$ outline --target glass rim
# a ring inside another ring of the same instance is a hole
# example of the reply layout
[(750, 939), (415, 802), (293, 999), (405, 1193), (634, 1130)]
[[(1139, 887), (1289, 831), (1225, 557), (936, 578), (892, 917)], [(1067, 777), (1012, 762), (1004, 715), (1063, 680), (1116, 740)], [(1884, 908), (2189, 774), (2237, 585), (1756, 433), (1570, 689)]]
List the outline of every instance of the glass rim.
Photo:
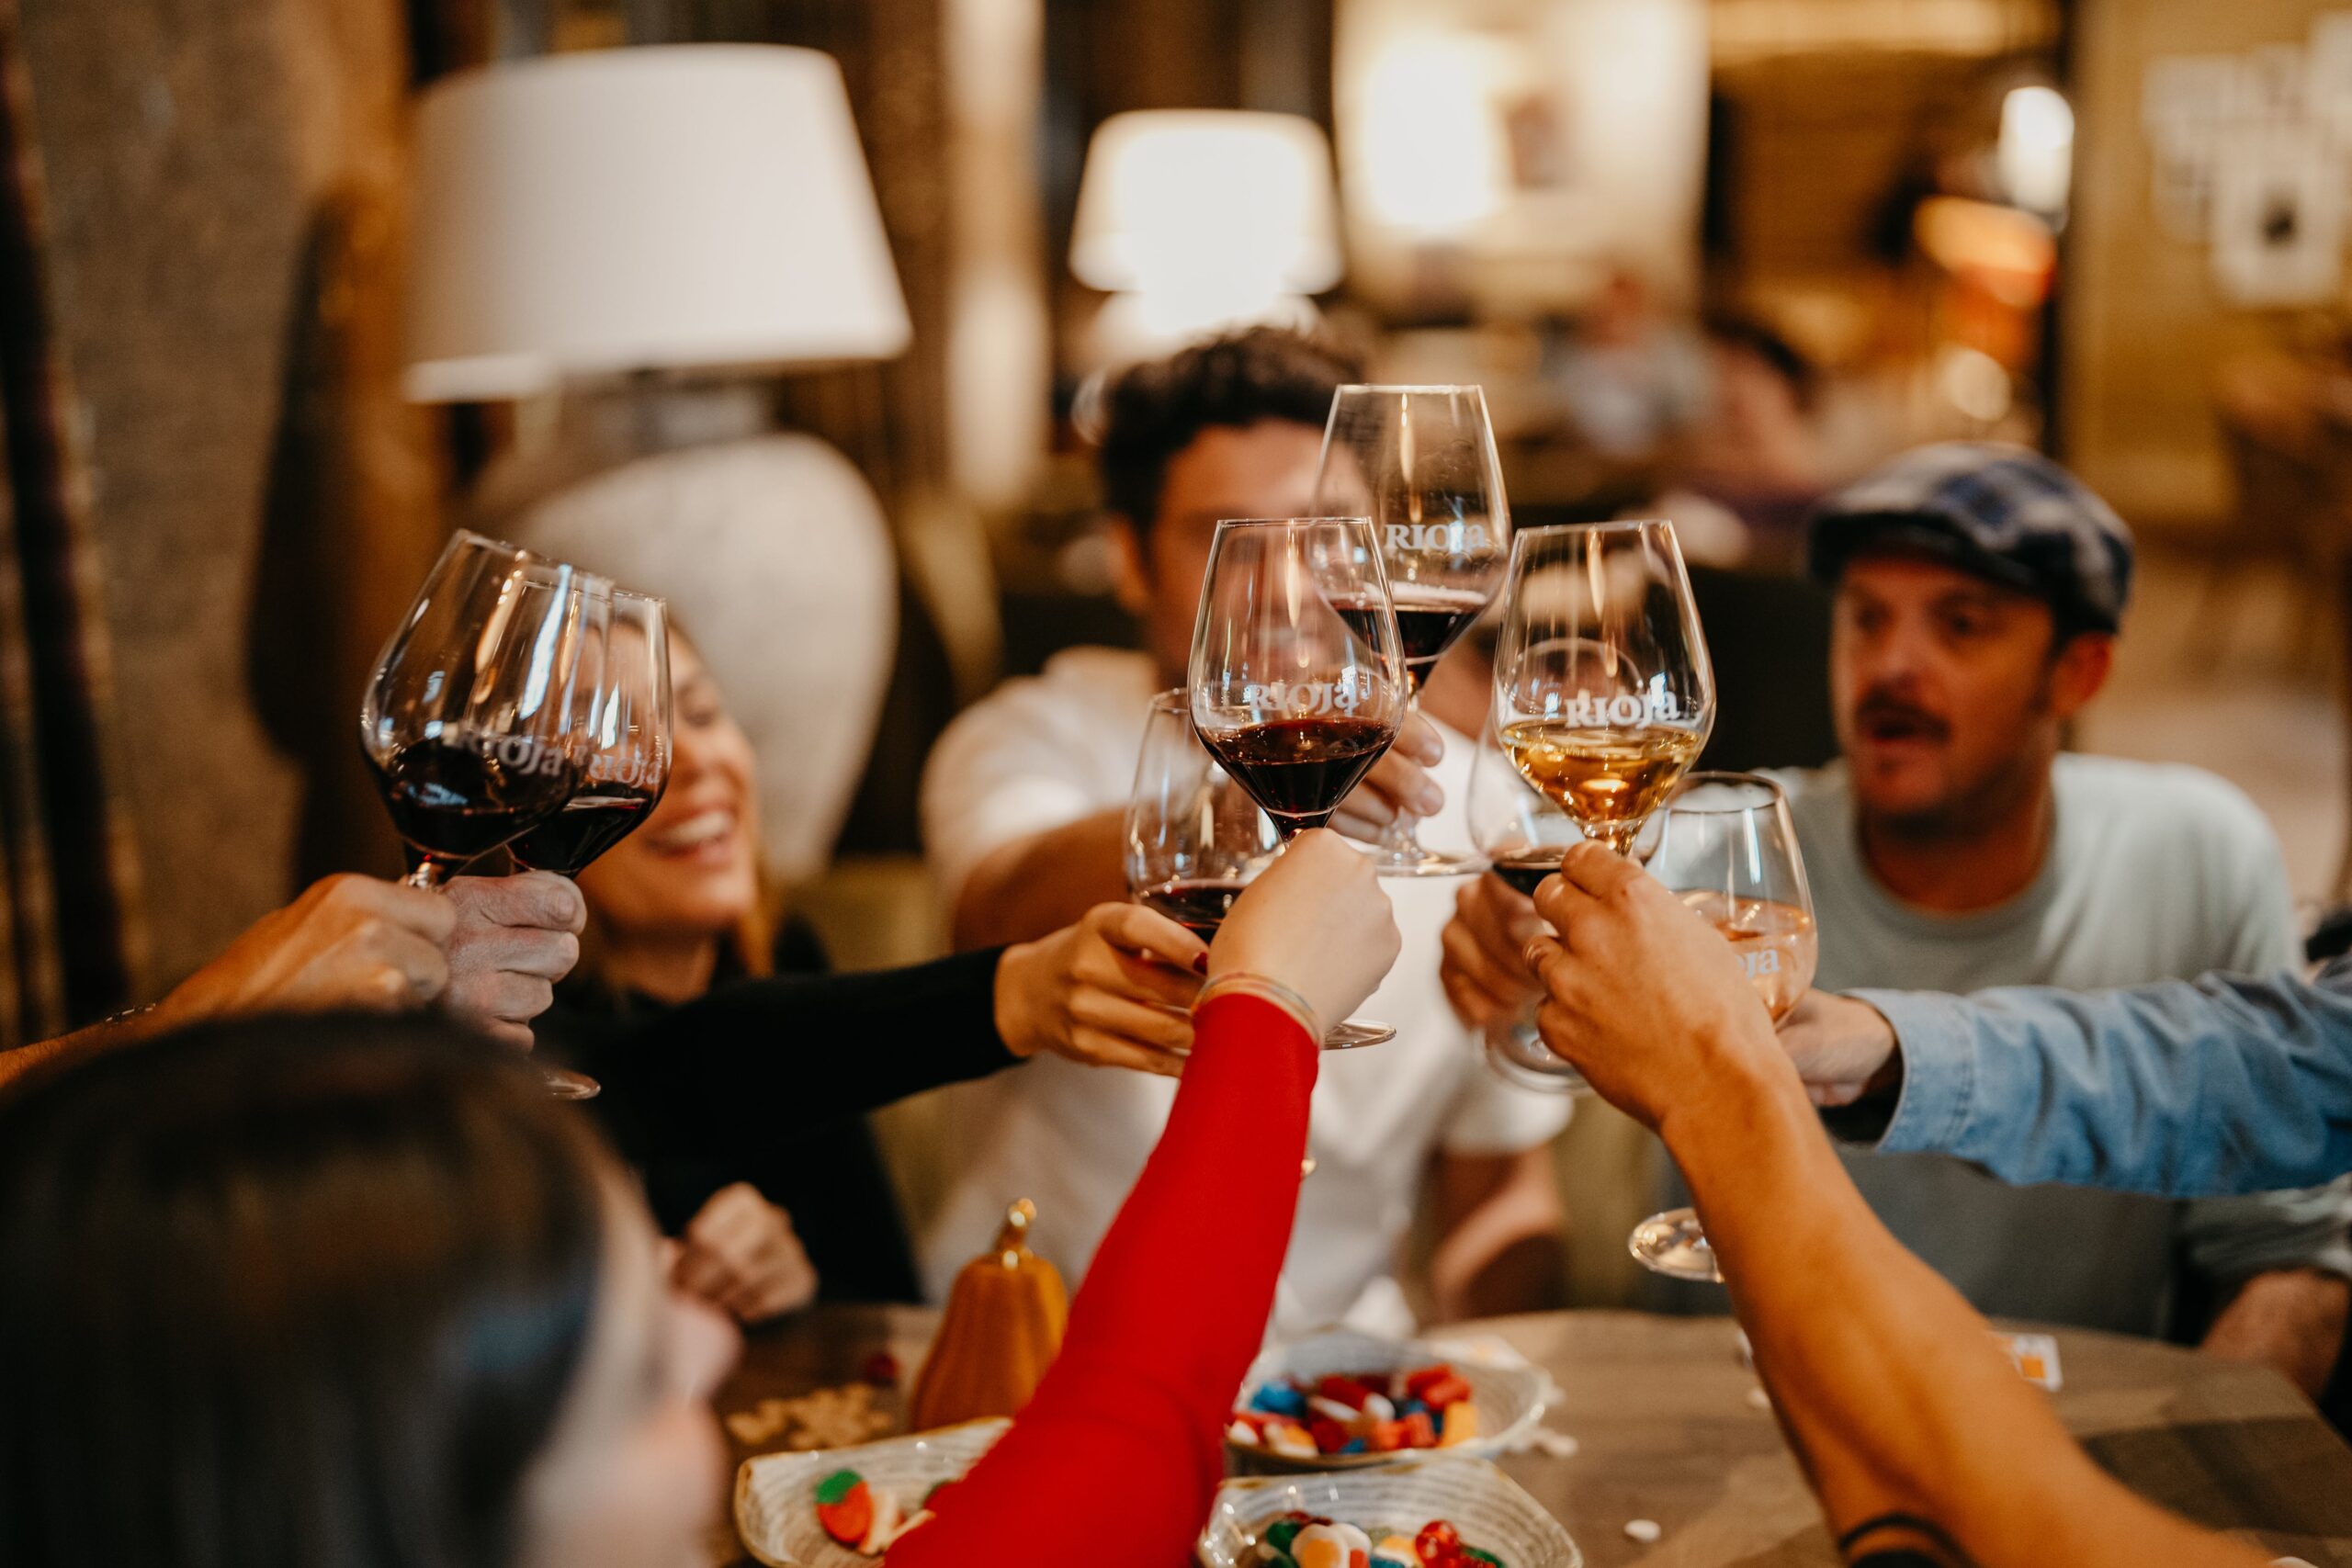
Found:
[(1191, 705), (1191, 692), (1189, 687), (1174, 687), (1155, 693), (1149, 700), (1148, 711), (1154, 713), (1180, 713), (1189, 716)]
[(1335, 389), (1335, 398), (1351, 392), (1396, 393), (1446, 393), (1450, 394), (1469, 393), (1483, 397), (1483, 383), (1379, 383), (1359, 382), (1340, 384)]
[(1615, 519), (1591, 522), (1541, 525), (1528, 527), (1513, 527), (1513, 540), (1574, 533), (1624, 533), (1662, 526), (1671, 529), (1674, 525), (1671, 518)]
[[(1674, 794), (1657, 808), (1660, 813), (1679, 811), (1686, 815), (1732, 816), (1740, 815), (1787, 804), (1786, 791), (1775, 781), (1761, 773), (1718, 770), (1708, 770), (1686, 773), (1677, 785)], [(1768, 798), (1740, 806), (1681, 805), (1682, 795), (1700, 785), (1728, 785), (1762, 790)]]
[(1363, 515), (1335, 514), (1281, 517), (1249, 517), (1221, 518), (1216, 521), (1218, 531), (1229, 528), (1302, 528), (1352, 524), (1372, 527), (1373, 518)]

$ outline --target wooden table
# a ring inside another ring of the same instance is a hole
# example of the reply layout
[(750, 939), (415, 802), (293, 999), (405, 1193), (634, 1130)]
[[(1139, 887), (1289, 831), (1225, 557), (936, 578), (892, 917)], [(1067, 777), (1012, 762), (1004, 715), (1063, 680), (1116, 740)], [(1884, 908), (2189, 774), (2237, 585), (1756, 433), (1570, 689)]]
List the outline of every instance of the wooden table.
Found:
[[(1566, 1393), (1545, 1424), (1577, 1439), (1579, 1450), (1568, 1459), (1529, 1453), (1506, 1458), (1502, 1466), (1570, 1529), (1592, 1568), (1832, 1568), (1838, 1562), (1818, 1511), (1770, 1415), (1749, 1399), (1757, 1382), (1739, 1358), (1735, 1329), (1727, 1319), (1678, 1319), (1622, 1313), (1569, 1313), (1500, 1319), (1446, 1331), (1498, 1334), (1552, 1373)], [(2054, 1398), (2060, 1414), (2101, 1464), (2141, 1493), (2208, 1526), (2325, 1568), (2352, 1568), (2352, 1451), (2277, 1374), (2145, 1341), (2080, 1331), (2058, 1331), (2064, 1387)], [(722, 1414), (746, 1409), (759, 1399), (854, 1382), (876, 1351), (888, 1349), (911, 1376), (937, 1319), (932, 1312), (906, 1308), (827, 1307), (752, 1337), (741, 1367), (718, 1395)], [(1637, 1517), (1659, 1523), (1663, 1539), (1645, 1548), (1623, 1532)]]

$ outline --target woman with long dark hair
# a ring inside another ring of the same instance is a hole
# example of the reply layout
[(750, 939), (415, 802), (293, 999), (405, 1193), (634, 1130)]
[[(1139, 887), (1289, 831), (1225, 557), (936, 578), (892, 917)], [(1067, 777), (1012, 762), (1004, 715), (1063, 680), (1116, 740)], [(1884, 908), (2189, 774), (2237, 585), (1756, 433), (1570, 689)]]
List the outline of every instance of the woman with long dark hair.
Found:
[[(718, 1315), (667, 1288), (642, 1198), (597, 1135), (506, 1051), (447, 1036), (446, 1024), (338, 1018), (213, 1025), (24, 1080), (0, 1106), (0, 1562), (23, 1568), (684, 1568), (698, 1562), (721, 1488), (722, 1445), (706, 1400), (729, 1359), (731, 1334)], [(1398, 938), (1367, 862), (1330, 834), (1303, 835), (1236, 906), (1210, 952), (1191, 1055), (1170, 1127), (1078, 1298), (1062, 1356), (1010, 1436), (890, 1556), (895, 1568), (1027, 1563), (1035, 1522), (1134, 1547), (1133, 1561), (1177, 1562), (1209, 1506), (1224, 1406), (1258, 1345), (1291, 1225), (1321, 1026), (1357, 1007), (1395, 958)], [(797, 1110), (821, 1111), (835, 1082), (812, 1070), (798, 1105), (776, 1106), (780, 1136)]]

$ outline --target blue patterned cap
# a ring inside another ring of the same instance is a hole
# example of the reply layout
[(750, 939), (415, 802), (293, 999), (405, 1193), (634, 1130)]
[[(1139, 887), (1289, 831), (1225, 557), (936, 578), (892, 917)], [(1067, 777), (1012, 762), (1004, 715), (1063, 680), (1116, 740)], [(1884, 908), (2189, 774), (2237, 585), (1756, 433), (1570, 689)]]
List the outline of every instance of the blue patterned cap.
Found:
[(1920, 447), (1888, 463), (1827, 499), (1813, 514), (1807, 559), (1813, 576), (1834, 585), (1853, 556), (1865, 550), (1888, 549), (1931, 556), (2043, 600), (2067, 626), (2115, 632), (2128, 601), (2134, 558), (2132, 534), (2111, 508), (2064, 468), (2026, 448), (1992, 444), (1950, 443)]

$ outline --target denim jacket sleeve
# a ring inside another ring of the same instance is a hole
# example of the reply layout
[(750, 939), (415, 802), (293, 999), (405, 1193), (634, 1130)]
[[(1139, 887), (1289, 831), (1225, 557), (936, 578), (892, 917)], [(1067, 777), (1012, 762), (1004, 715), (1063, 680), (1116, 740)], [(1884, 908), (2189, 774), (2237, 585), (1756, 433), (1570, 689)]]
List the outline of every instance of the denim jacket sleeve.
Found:
[(2084, 996), (2038, 987), (1990, 990), (1971, 998), (1857, 991), (1894, 1024), (1904, 1059), (1904, 1088), (1878, 1146), (1883, 1152), (1941, 1152), (1974, 1162), (2008, 1182), (2067, 1182), (2184, 1197), (2303, 1187), (2352, 1169), (2352, 959), (2343, 960), (2312, 983), (2287, 973), (2263, 979), (2216, 976)]

